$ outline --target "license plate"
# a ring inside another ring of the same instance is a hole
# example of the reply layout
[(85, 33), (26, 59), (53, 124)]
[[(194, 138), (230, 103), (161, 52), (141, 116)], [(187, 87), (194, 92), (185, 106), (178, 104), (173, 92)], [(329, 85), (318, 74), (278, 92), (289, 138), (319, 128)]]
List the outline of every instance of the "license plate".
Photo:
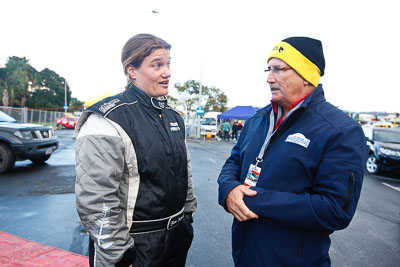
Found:
[(45, 152), (46, 155), (48, 155), (52, 153), (54, 151), (51, 149), (46, 149)]

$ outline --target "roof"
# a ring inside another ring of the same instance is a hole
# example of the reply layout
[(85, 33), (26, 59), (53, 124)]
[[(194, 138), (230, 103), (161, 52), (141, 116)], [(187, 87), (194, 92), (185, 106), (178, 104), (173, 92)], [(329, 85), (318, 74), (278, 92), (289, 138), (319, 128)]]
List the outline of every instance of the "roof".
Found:
[(220, 119), (243, 119), (243, 120), (248, 118), (255, 114), (258, 109), (259, 108), (257, 108), (250, 106), (237, 106), (217, 116), (219, 120)]

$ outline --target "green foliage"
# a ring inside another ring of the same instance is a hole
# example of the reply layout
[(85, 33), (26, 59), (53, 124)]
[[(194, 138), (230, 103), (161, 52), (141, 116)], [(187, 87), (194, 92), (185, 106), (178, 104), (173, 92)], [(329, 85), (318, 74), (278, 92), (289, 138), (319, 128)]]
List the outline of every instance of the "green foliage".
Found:
[[(43, 108), (58, 109), (62, 110), (65, 100), (65, 79), (61, 77), (55, 72), (47, 68), (39, 72), (31, 66), (25, 57), (21, 58), (13, 56), (7, 60), (5, 68), (0, 68), (0, 104), (19, 107), (27, 106), (30, 108)], [(76, 99), (71, 99), (71, 91), (67, 83), (66, 89), (67, 93), (67, 105), (81, 106), (84, 104)]]
[[(217, 88), (213, 86), (202, 86), (202, 102), (207, 104), (204, 105), (205, 112), (212, 111), (217, 111), (224, 112), (228, 99), (224, 92)], [(185, 99), (183, 104), (189, 112), (191, 110), (198, 104), (199, 100), (199, 92), (200, 86), (198, 82), (194, 80), (189, 80), (182, 84), (178, 83), (175, 84), (175, 87), (178, 91), (179, 95)]]
[(37, 71), (33, 67), (29, 65), (28, 61), (25, 57), (21, 58), (13, 56), (14, 57), (9, 57), (5, 67), (2, 72), (0, 86), (2, 87), (2, 91), (7, 90), (10, 97), (9, 102), (10, 106), (17, 106), (24, 107), (26, 102), (30, 95), (31, 86), (35, 84), (36, 80), (36, 75)]
[(77, 111), (82, 111), (83, 109), (84, 102), (80, 101), (76, 98), (71, 98), (70, 107), (68, 110), (72, 112)]
[[(42, 71), (38, 73), (38, 85), (33, 92), (30, 100), (28, 101), (27, 106), (31, 108), (58, 108), (62, 110), (65, 100), (65, 79), (61, 77), (56, 73), (47, 68)], [(69, 100), (71, 100), (71, 92), (67, 83), (67, 105), (69, 104)]]

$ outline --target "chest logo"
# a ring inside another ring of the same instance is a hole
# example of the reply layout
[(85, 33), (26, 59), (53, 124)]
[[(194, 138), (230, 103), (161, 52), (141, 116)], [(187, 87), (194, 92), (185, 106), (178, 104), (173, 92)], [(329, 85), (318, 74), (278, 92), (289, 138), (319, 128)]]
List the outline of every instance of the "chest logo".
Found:
[(299, 133), (295, 133), (295, 134), (290, 135), (286, 138), (285, 142), (288, 142), (296, 144), (304, 147), (307, 148), (310, 142), (310, 140), (306, 138), (303, 134)]
[(180, 130), (179, 126), (177, 122), (170, 122), (170, 127), (171, 125), (170, 130), (173, 131), (179, 131)]
[(109, 102), (104, 103), (99, 109), (101, 112), (105, 113), (112, 108), (115, 107), (116, 103), (117, 103), (121, 100), (117, 99), (114, 99)]

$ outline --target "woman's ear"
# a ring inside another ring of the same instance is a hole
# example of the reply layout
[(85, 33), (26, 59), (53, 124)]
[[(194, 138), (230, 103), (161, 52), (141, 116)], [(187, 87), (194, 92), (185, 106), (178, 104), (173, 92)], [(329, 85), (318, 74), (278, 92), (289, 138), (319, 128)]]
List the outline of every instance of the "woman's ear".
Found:
[(135, 80), (136, 78), (136, 74), (135, 69), (132, 64), (130, 64), (126, 66), (126, 71), (128, 75), (131, 80)]

